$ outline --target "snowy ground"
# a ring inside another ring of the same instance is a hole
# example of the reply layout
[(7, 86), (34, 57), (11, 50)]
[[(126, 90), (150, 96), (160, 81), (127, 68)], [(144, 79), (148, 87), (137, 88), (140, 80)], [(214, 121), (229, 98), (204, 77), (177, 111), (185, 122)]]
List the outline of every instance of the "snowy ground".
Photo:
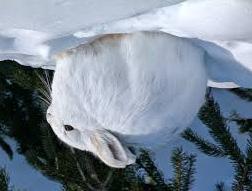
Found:
[[(20, 190), (25, 189), (28, 191), (55, 191), (60, 190), (60, 186), (59, 184), (52, 181), (45, 177), (38, 171), (32, 168), (26, 161), (25, 157), (15, 152), (14, 152), (13, 159), (9, 160), (8, 156), (0, 149), (0, 161), (1, 167), (5, 167), (10, 177), (10, 185), (15, 186), (15, 188), (20, 189)], [(12, 140), (8, 139), (7, 141), (11, 146), (13, 151), (17, 151), (16, 150), (16, 144), (14, 140)]]
[(34, 0), (25, 0), (21, 1), (13, 0), (6, 1), (2, 0), (0, 3), (0, 60), (9, 59), (13, 59), (17, 61), (21, 64), (28, 65), (35, 67), (54, 68), (54, 64), (51, 58), (58, 52), (87, 42), (100, 35), (110, 33), (121, 33), (139, 31), (162, 31), (180, 37), (186, 38), (196, 45), (201, 47), (207, 51), (206, 64), (210, 78), (215, 81), (234, 82), (243, 87), (252, 87), (252, 23), (251, 17), (252, 11), (252, 2), (249, 0), (240, 1), (234, 0), (166, 0), (129, 0), (126, 2), (122, 0), (111, 0), (107, 1), (93, 0), (88, 0), (84, 1), (80, 0), (73, 1), (69, 0), (46, 0), (42, 1)]
[(96, 25), (109, 22), (120, 19), (126, 18), (144, 13), (156, 8), (170, 5), (182, 1), (180, 0), (126, 0), (111, 0), (107, 1), (93, 0), (77, 0), (73, 1), (69, 0), (46, 0), (42, 1), (36, 0), (22, 0), (24, 1), (11, 0), (7, 1), (1, 0), (0, 3), (0, 60), (9, 59), (14, 59), (25, 65), (31, 65), (35, 67), (49, 65), (53, 65), (50, 62), (50, 56), (61, 50), (75, 46), (86, 41), (86, 38), (79, 38), (72, 35), (80, 30)]

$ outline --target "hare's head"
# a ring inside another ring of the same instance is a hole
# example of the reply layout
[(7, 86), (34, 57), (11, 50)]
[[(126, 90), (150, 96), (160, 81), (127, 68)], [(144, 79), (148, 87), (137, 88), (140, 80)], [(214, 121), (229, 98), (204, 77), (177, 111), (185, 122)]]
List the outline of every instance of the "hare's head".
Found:
[(84, 151), (88, 151), (100, 158), (103, 162), (109, 166), (117, 168), (123, 168), (135, 162), (135, 157), (128, 148), (121, 137), (110, 131), (104, 124), (100, 124), (99, 122), (92, 112), (92, 107), (87, 105), (93, 100), (90, 100), (90, 95), (86, 92), (85, 77), (85, 70), (80, 63), (83, 59), (82, 57), (79, 61), (78, 54), (78, 49), (74, 49), (73, 51), (64, 52), (56, 58), (57, 66), (54, 76), (50, 94), (51, 99), (49, 105), (46, 116), (48, 122), (59, 139), (70, 146)]
[(124, 168), (129, 165), (135, 162), (135, 157), (127, 147), (121, 142), (117, 136), (107, 130), (100, 128), (94, 128), (93, 130), (80, 126), (75, 126), (68, 123), (64, 123), (64, 120), (61, 120), (59, 116), (57, 116), (57, 112), (54, 112), (52, 106), (50, 106), (47, 111), (46, 117), (53, 130), (57, 137), (65, 143), (70, 146), (84, 151), (88, 151), (92, 153), (96, 156), (100, 158), (103, 162), (109, 166), (116, 168)]

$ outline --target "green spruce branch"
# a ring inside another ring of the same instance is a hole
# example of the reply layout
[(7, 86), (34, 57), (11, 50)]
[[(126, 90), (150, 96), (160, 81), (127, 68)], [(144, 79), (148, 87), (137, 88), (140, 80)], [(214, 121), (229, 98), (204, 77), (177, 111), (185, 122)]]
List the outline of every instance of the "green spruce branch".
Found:
[[(229, 128), (226, 123), (226, 121), (223, 117), (220, 111), (219, 105), (214, 101), (213, 97), (208, 97), (206, 103), (201, 109), (199, 113), (199, 117), (206, 126), (210, 135), (214, 139), (214, 144), (201, 137), (195, 132), (188, 128), (182, 135), (182, 137), (196, 145), (199, 150), (207, 155), (215, 157), (223, 157), (228, 158), (231, 162), (234, 168), (235, 173), (232, 188), (235, 191), (247, 191), (252, 190), (252, 185), (251, 187), (252, 179), (252, 143), (252, 137), (249, 138), (248, 141), (246, 152), (243, 152), (240, 148), (237, 142), (230, 132)], [(221, 190), (221, 186), (217, 186), (218, 189)]]

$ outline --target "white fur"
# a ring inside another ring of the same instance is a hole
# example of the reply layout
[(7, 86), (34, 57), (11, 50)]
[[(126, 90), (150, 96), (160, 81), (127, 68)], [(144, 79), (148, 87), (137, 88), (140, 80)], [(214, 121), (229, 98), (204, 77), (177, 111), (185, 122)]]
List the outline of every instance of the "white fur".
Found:
[[(155, 33), (139, 32), (139, 33), (111, 36), (96, 40), (90, 44), (82, 46), (64, 53), (56, 58), (57, 64), (52, 86), (52, 102), (48, 110), (47, 118), (54, 131), (61, 140), (74, 147), (92, 152), (107, 164), (114, 167), (124, 167), (128, 164), (132, 163), (135, 159), (125, 145), (130, 144), (136, 144), (140, 146), (152, 147), (157, 145), (164, 144), (176, 134), (181, 132), (192, 121), (203, 101), (207, 82), (207, 78), (204, 68), (204, 52), (183, 39), (162, 33)], [(113, 152), (106, 145), (112, 142), (116, 146), (115, 151), (123, 156), (115, 162), (112, 156)], [(96, 140), (104, 150), (105, 154), (101, 155), (92, 140)], [(75, 129), (69, 132), (65, 131), (63, 125), (72, 125)]]

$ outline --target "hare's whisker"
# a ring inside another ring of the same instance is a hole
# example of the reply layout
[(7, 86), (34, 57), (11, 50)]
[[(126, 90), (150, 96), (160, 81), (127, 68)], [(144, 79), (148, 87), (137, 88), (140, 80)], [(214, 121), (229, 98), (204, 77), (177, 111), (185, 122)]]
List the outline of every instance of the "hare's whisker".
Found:
[(50, 105), (50, 102), (47, 102), (49, 101), (45, 99), (41, 96), (38, 97), (48, 106)]
[(42, 84), (40, 88), (38, 88), (38, 92), (40, 93), (40, 96), (39, 96), (42, 101), (45, 102), (46, 105), (49, 106), (51, 102), (51, 85), (49, 75), (47, 71), (44, 71), (44, 75), (40, 75), (37, 71), (36, 74), (40, 80)]
[(37, 75), (45, 88), (45, 90), (49, 93), (51, 93), (51, 89), (49, 85), (47, 83), (44, 76), (41, 76), (38, 72)]
[(46, 81), (47, 87), (50, 93), (51, 93), (51, 83), (50, 83), (48, 71), (44, 71), (45, 75), (45, 79)]
[(39, 89), (39, 92), (49, 101), (51, 101), (51, 98), (49, 94), (47, 94), (49, 93), (42, 89)]

